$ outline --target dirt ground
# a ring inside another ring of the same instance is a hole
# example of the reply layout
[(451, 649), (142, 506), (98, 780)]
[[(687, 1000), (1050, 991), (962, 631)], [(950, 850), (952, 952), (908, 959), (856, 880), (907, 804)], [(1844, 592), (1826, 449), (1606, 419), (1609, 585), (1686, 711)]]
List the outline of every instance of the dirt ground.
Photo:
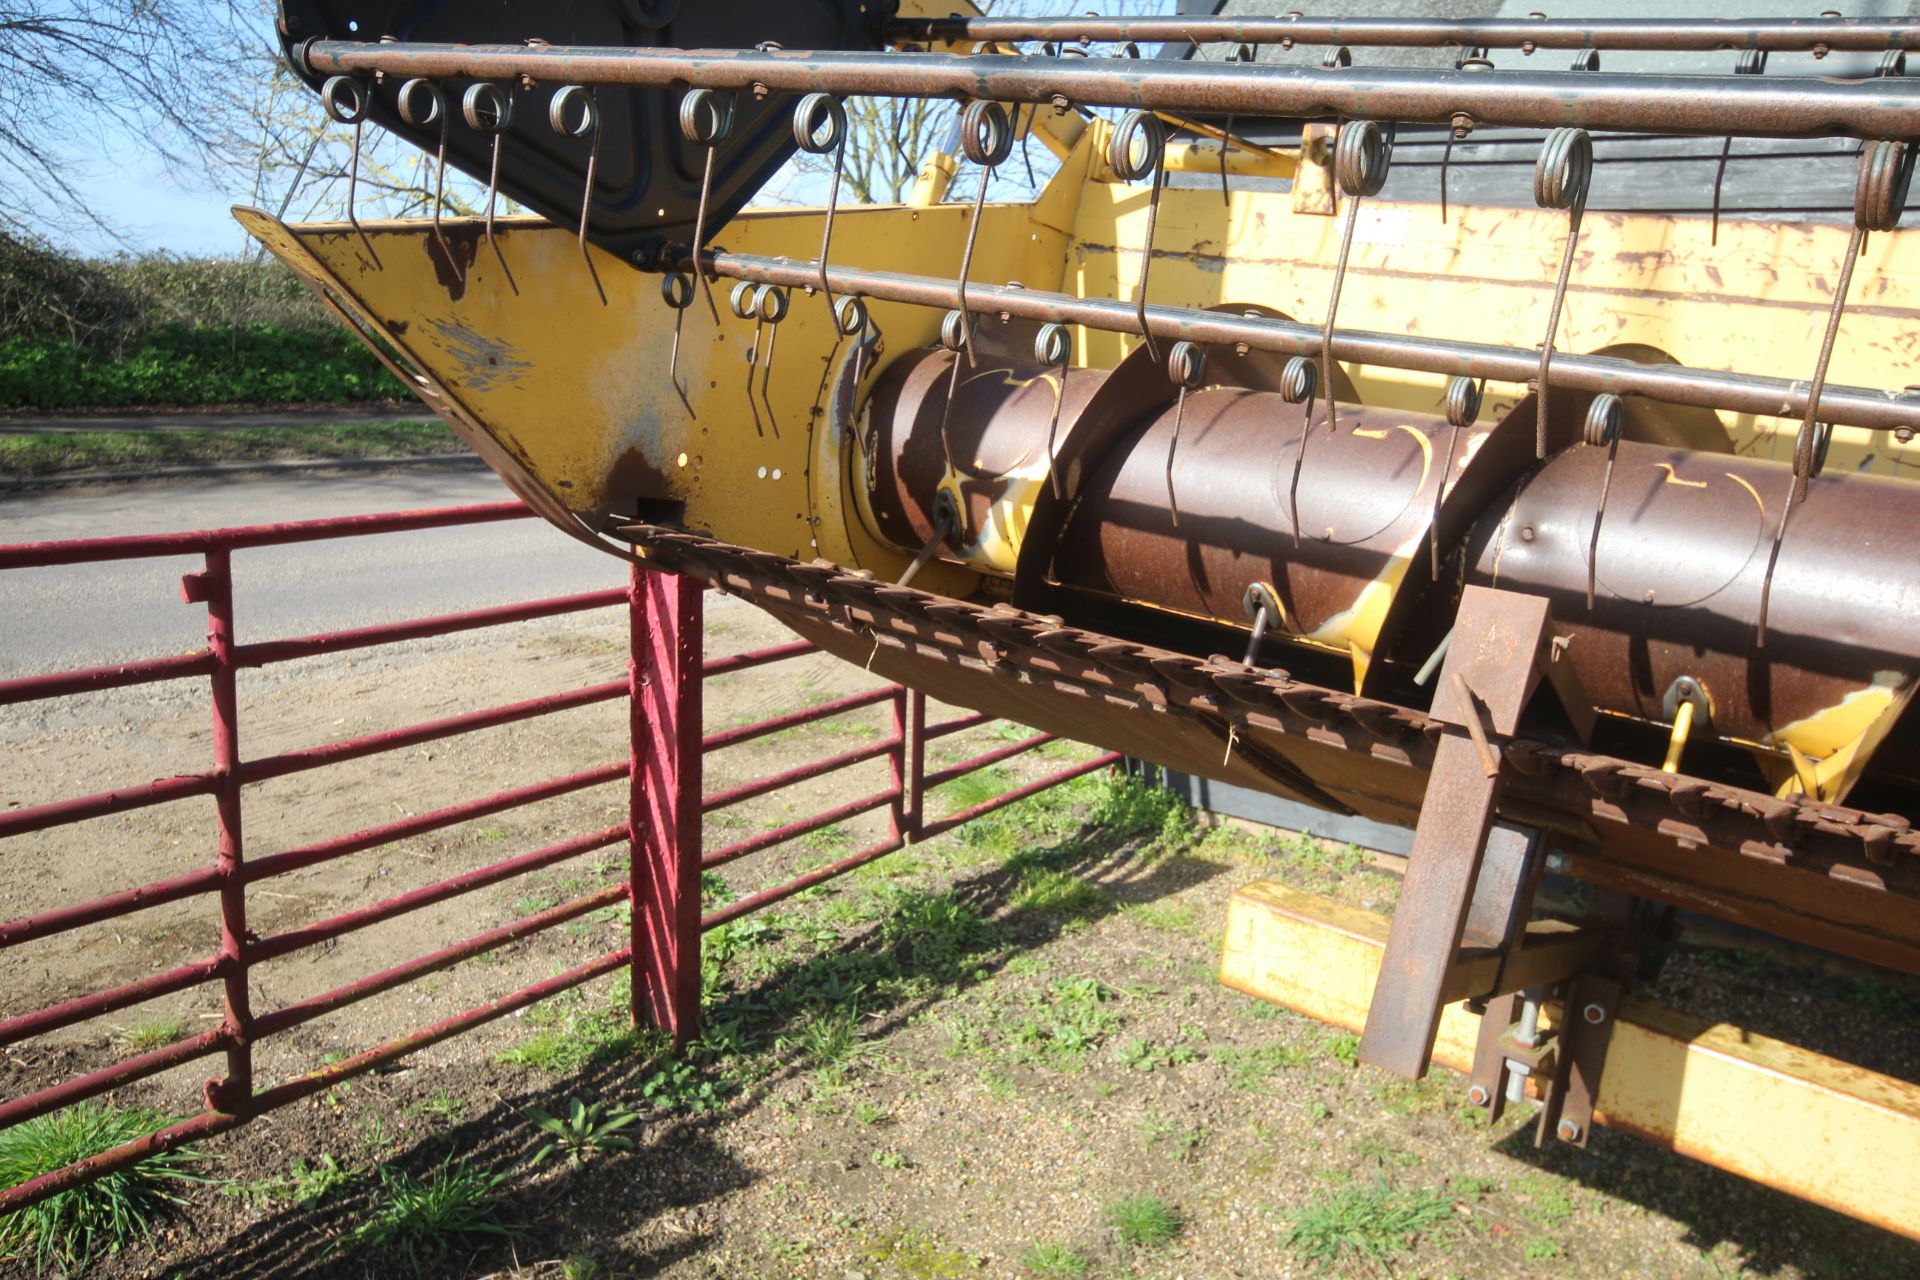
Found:
[[(1203, 825), (1134, 787), (1097, 775), (900, 854), (708, 936), (705, 1036), (680, 1060), (623, 1029), (624, 986), (604, 980), (209, 1142), (206, 1175), (155, 1239), (94, 1266), (95, 1276), (424, 1275), (907, 1278), (967, 1276), (1266, 1277), (1299, 1275), (1833, 1277), (1920, 1276), (1920, 1247), (1603, 1129), (1588, 1153), (1532, 1145), (1529, 1106), (1487, 1131), (1448, 1072), (1411, 1084), (1353, 1065), (1354, 1039), (1223, 989), (1215, 981), (1225, 901), (1239, 884), (1270, 875), (1377, 910), (1391, 907), (1398, 881), (1354, 850), (1285, 835)], [(612, 612), (249, 672), (242, 685), (243, 751), (251, 757), (624, 676), (623, 620)], [(624, 757), (624, 707), (615, 701), (249, 788), (245, 839), (250, 857)], [(1652, 996), (1920, 1079), (1920, 1009), (1908, 991), (1777, 955), (1683, 948)], [(209, 712), (199, 689), (160, 686), (14, 709), (0, 724), (0, 804), (24, 805), (206, 766)], [(624, 819), (624, 784), (613, 784), (373, 850), (260, 885), (250, 896), (250, 925), (261, 937)], [(263, 1084), (379, 1042), (620, 945), (625, 923), (610, 910), (266, 1041), (255, 1054)], [(17, 917), (204, 866), (211, 857), (211, 801), (186, 801), (7, 842), (0, 917)], [(616, 845), (258, 968), (252, 1003), (268, 1010), (621, 878), (625, 847)], [(9, 952), (0, 1016), (200, 958), (216, 941), (210, 904), (181, 903)], [(449, 1238), (409, 1259), (355, 1241), (399, 1171), (425, 1175), (449, 1159), (502, 1176), (490, 1213), (506, 1234)], [(6, 1097), (51, 1083), (161, 1031), (188, 1035), (218, 1022), (217, 991), (202, 987), (8, 1050)], [(710, 683), (709, 731), (870, 686), (860, 670), (815, 656)], [(709, 792), (884, 736), (884, 707), (717, 753), (706, 764)], [(713, 848), (885, 785), (875, 761), (705, 818)], [(880, 830), (873, 816), (727, 867), (707, 883), (711, 903), (745, 894), (867, 845)], [(632, 1149), (534, 1161), (547, 1139), (527, 1115), (577, 1099), (633, 1109)], [(219, 1063), (210, 1059), (122, 1090), (114, 1102), (188, 1115)], [(945, 813), (1086, 752), (1060, 744), (1015, 759), (936, 798)], [(715, 600), (709, 615), (710, 656), (780, 640), (780, 628), (748, 607)], [(992, 726), (935, 745), (935, 767), (1022, 735)], [(1159, 1206), (1159, 1227), (1124, 1237), (1125, 1201)]]

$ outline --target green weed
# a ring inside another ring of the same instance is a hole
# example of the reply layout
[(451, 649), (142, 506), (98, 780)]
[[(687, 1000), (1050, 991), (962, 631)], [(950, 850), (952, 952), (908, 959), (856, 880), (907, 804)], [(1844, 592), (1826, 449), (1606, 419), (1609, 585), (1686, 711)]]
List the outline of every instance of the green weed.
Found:
[(142, 1020), (120, 1031), (117, 1038), (122, 1046), (135, 1053), (141, 1053), (164, 1047), (182, 1038), (186, 1030), (186, 1023), (178, 1016), (160, 1016)]
[(1179, 1235), (1184, 1226), (1183, 1214), (1176, 1207), (1154, 1196), (1136, 1196), (1114, 1201), (1105, 1206), (1104, 1215), (1124, 1245), (1158, 1248), (1170, 1243)]
[(474, 1248), (489, 1240), (511, 1237), (519, 1228), (501, 1222), (496, 1197), (509, 1178), (508, 1174), (485, 1172), (449, 1158), (424, 1177), (391, 1168), (380, 1169), (379, 1184), (366, 1215), (342, 1238), (345, 1246), (384, 1253), (404, 1259), (416, 1275), (441, 1274), (446, 1269), (439, 1264), (456, 1248)]
[(276, 1201), (304, 1207), (317, 1203), (354, 1183), (360, 1176), (358, 1171), (342, 1167), (331, 1154), (322, 1154), (316, 1163), (309, 1165), (304, 1158), (295, 1158), (287, 1174), (276, 1177), (222, 1186), (221, 1193), (250, 1200)]
[[(151, 1240), (155, 1223), (181, 1201), (173, 1189), (181, 1184), (206, 1180), (193, 1171), (204, 1158), (195, 1147), (185, 1146), (149, 1158), (0, 1217), (0, 1256), (30, 1256), (37, 1272), (53, 1267), (72, 1274), (102, 1254), (114, 1252), (136, 1240)], [(87, 1159), (166, 1127), (168, 1117), (153, 1111), (127, 1110), (88, 1101), (0, 1131), (0, 1187), (12, 1187), (75, 1162)]]
[(1019, 886), (1010, 900), (1015, 909), (1048, 916), (1077, 917), (1095, 913), (1108, 902), (1108, 897), (1102, 890), (1067, 872), (1030, 867), (1022, 874)]
[(1352, 1184), (1332, 1190), (1308, 1204), (1283, 1236), (1283, 1243), (1300, 1256), (1322, 1266), (1353, 1260), (1369, 1263), (1385, 1273), (1392, 1258), (1410, 1249), (1418, 1238), (1446, 1229), (1454, 1220), (1450, 1198), (1435, 1192), (1399, 1190), (1380, 1180), (1370, 1185)]
[(610, 1011), (572, 1011), (563, 1015), (557, 1024), (537, 1031), (519, 1044), (500, 1053), (497, 1060), (505, 1064), (529, 1067), (553, 1074), (566, 1074), (578, 1071), (591, 1064), (613, 1061), (631, 1055), (647, 1045), (649, 1039)]
[(1085, 1255), (1067, 1246), (1049, 1242), (1037, 1242), (1022, 1255), (1021, 1265), (1029, 1274), (1042, 1280), (1069, 1280), (1089, 1275), (1091, 1264)]
[(550, 1138), (532, 1157), (531, 1163), (538, 1164), (555, 1154), (564, 1154), (571, 1165), (578, 1166), (607, 1151), (633, 1149), (633, 1139), (619, 1132), (638, 1122), (640, 1114), (622, 1106), (609, 1107), (603, 1100), (587, 1104), (577, 1097), (572, 1099), (565, 1117), (557, 1117), (537, 1107), (528, 1107), (527, 1116)]

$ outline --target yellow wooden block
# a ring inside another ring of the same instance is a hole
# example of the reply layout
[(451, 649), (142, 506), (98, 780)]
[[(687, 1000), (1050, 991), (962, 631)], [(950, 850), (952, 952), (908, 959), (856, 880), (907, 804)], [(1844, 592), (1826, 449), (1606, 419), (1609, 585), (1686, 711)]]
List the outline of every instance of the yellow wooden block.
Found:
[[(1920, 1087), (1781, 1042), (1629, 999), (1616, 1019), (1595, 1119), (1654, 1143), (1904, 1235), (1920, 1237)], [(1387, 937), (1389, 918), (1268, 881), (1238, 890), (1229, 905), (1221, 969), (1224, 985), (1356, 1032), (1363, 1026)], [(1461, 1071), (1470, 1070), (1480, 1019), (1458, 1003), (1443, 1012), (1433, 1060)]]

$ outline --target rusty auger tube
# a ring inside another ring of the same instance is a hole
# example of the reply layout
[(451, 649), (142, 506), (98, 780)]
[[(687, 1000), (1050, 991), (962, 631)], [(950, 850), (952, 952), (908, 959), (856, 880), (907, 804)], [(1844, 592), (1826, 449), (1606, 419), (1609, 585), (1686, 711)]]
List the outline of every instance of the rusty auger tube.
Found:
[(1459, 71), (1375, 67), (1303, 68), (1251, 63), (852, 52), (645, 49), (587, 46), (466, 45), (313, 40), (295, 51), (295, 59), (313, 76), (384, 74), (458, 80), (517, 80), (602, 86), (744, 90), (1040, 103), (1061, 99), (1085, 107), (1445, 124), (1464, 116), (1483, 126), (1544, 127), (1712, 136), (1909, 138), (1920, 135), (1920, 83), (1898, 76), (1855, 81), (1818, 78), (1628, 75), (1597, 72)]
[(1920, 49), (1920, 18), (1650, 19), (1530, 19), (1510, 20), (1312, 17), (1251, 19), (1224, 17), (1132, 18), (1089, 15), (1057, 18), (963, 17), (893, 19), (884, 28), (889, 41), (1115, 43), (1348, 45), (1353, 47), (1508, 48), (1676, 51), (1874, 52)]
[[(1807, 383), (1747, 374), (1642, 364), (1620, 358), (1556, 352), (1549, 371), (1554, 388), (1640, 397), (1664, 403), (1765, 416), (1799, 416), (1807, 409)], [(1344, 362), (1518, 384), (1538, 376), (1539, 351), (1408, 335), (1336, 329), (1331, 347), (1335, 357)], [(1243, 343), (1253, 349), (1291, 355), (1317, 355), (1324, 336), (1319, 328), (1288, 321), (1152, 304), (1145, 311), (1147, 328), (1156, 338), (1225, 347)], [(1141, 321), (1133, 303), (969, 282), (965, 300), (968, 310), (1135, 335)], [(962, 303), (954, 280), (828, 265), (826, 275), (836, 293), (942, 309), (956, 309)], [(1828, 385), (1820, 397), (1822, 420), (1875, 430), (1920, 429), (1920, 396)], [(818, 284), (820, 267), (814, 262), (724, 252), (702, 255), (700, 264), (717, 276), (796, 289)], [(690, 271), (694, 262), (684, 257), (675, 265)]]

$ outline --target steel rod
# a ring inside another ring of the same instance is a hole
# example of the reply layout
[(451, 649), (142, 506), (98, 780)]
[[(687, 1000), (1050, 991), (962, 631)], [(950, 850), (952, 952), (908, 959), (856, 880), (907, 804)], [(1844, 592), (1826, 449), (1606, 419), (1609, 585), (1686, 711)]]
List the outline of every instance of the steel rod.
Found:
[[(1747, 374), (1638, 363), (1621, 358), (1556, 352), (1550, 372), (1554, 388), (1637, 396), (1672, 404), (1775, 417), (1798, 417), (1806, 411), (1809, 383)], [(1519, 384), (1538, 376), (1539, 351), (1411, 335), (1337, 329), (1333, 341), (1334, 357), (1344, 362)], [(1289, 355), (1316, 355), (1323, 339), (1320, 328), (1290, 321), (1154, 304), (1147, 309), (1148, 324), (1157, 337), (1223, 347), (1238, 345)], [(1130, 334), (1137, 332), (1139, 322), (1132, 303), (977, 283), (968, 285), (968, 304), (974, 311)], [(1828, 385), (1820, 395), (1822, 420), (1875, 430), (1920, 429), (1920, 395)], [(954, 282), (937, 278), (832, 266), (827, 271), (837, 293), (942, 309), (959, 305)], [(735, 279), (795, 286), (817, 279), (817, 267), (809, 261), (724, 253), (702, 257), (716, 274)]]
[(1898, 139), (1920, 135), (1920, 83), (1899, 76), (1853, 81), (1811, 77), (1681, 76), (1592, 72), (1470, 71), (1369, 67), (1328, 69), (1243, 63), (855, 52), (777, 52), (600, 47), (313, 41), (296, 55), (311, 74), (396, 75), (456, 80), (509, 80), (648, 88), (699, 88), (1047, 103), (1060, 99), (1085, 107), (1139, 108), (1160, 111), (1457, 124), (1461, 116), (1480, 126), (1563, 127), (1670, 134)]
[(1920, 50), (1920, 20), (1911, 18), (1693, 19), (1482, 19), (1286, 17), (1246, 19), (1228, 17), (1132, 18), (1087, 15), (1060, 18), (962, 17), (893, 19), (884, 30), (889, 42), (921, 41), (978, 42), (1207, 43), (1346, 45), (1358, 47), (1509, 48), (1688, 51), (1761, 50), (1771, 52)]

